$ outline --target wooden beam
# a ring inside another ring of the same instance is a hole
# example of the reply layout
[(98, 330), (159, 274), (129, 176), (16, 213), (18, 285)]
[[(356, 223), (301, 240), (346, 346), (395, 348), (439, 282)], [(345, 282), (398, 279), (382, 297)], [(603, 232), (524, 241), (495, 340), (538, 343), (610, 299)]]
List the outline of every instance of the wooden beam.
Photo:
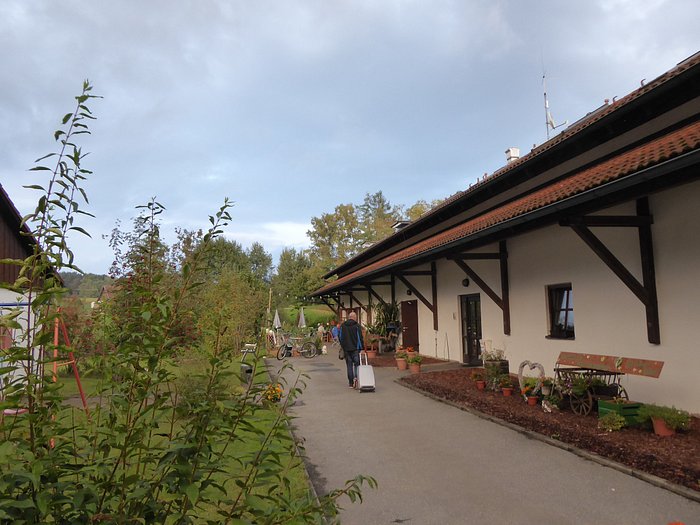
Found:
[(383, 298), (383, 297), (376, 293), (373, 289), (371, 285), (366, 285), (366, 288), (369, 293), (373, 296), (382, 304), (386, 306), (387, 304)]
[(391, 275), (391, 300), (392, 304), (396, 304), (396, 296), (395, 291), (396, 293), (395, 284), (395, 275), (393, 272)]
[(648, 305), (649, 301), (649, 294), (645, 288), (592, 232), (586, 226), (574, 225), (570, 226), (579, 236), (598, 256), (623, 282), (640, 300), (644, 305)]
[(498, 260), (502, 257), (500, 253), (459, 253), (455, 255), (448, 256), (447, 259), (452, 260), (458, 259), (461, 260)]
[(432, 290), (433, 318), (433, 322), (434, 330), (437, 331), (438, 329), (438, 308), (437, 285), (437, 274), (436, 265), (435, 261), (431, 261), (431, 286)]
[(335, 306), (328, 302), (324, 296), (319, 297), (323, 303), (324, 302), (334, 313), (335, 315), (339, 320), (340, 316), (340, 311), (339, 306)]
[(646, 317), (648, 337), (648, 341), (653, 344), (660, 344), (660, 330), (657, 291), (655, 280), (655, 270), (652, 235), (651, 229), (652, 219), (649, 206), (648, 197), (637, 199), (636, 206), (637, 213), (640, 218), (648, 218), (649, 222), (639, 227), (639, 239), (642, 269), (643, 283), (648, 295), (648, 300), (646, 304)]
[(508, 260), (508, 255), (506, 241), (504, 240), (499, 242), (501, 289), (501, 293), (504, 333), (506, 335), (510, 335), (511, 331), (510, 322), (509, 295)]
[(467, 263), (462, 260), (458, 259), (452, 259), (488, 296), (496, 303), (499, 308), (503, 309), (503, 301), (479, 276)]
[(576, 225), (594, 227), (634, 227), (647, 226), (653, 224), (652, 216), (611, 216), (592, 215), (588, 216), (572, 217), (560, 221), (560, 226), (569, 226)]
[(434, 307), (423, 295), (420, 291), (401, 274), (397, 274), (396, 277), (405, 284), (408, 289), (412, 291), (421, 302), (432, 312), (434, 312)]

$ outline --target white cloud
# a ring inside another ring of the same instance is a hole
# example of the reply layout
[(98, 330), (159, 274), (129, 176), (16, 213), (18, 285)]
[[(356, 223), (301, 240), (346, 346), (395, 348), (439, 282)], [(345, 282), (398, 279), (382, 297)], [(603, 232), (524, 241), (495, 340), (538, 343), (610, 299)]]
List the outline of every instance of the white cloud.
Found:
[(227, 238), (238, 241), (245, 246), (249, 246), (254, 242), (258, 242), (265, 246), (268, 251), (277, 252), (282, 248), (287, 247), (293, 247), (297, 249), (309, 248), (310, 241), (306, 234), (311, 227), (311, 223), (300, 223), (285, 221), (283, 222), (270, 222), (257, 224), (237, 225), (232, 232), (228, 232), (225, 234)]

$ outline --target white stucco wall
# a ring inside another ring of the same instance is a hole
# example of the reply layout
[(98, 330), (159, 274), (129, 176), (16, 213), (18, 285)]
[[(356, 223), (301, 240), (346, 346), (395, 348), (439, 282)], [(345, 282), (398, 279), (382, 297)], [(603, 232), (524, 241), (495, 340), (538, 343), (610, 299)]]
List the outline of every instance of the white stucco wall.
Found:
[[(584, 243), (569, 227), (552, 226), (508, 240), (510, 293), (511, 336), (504, 336), (502, 311), (473, 281), (466, 289), (461, 283), (465, 276), (454, 262), (443, 259), (437, 262), (438, 310), (439, 330), (433, 330), (433, 313), (418, 300), (420, 351), (426, 355), (462, 362), (462, 348), (459, 295), (481, 293), (483, 339), (492, 339), (494, 348), (505, 349), (514, 373), (522, 360), (541, 362), (550, 376), (560, 351), (602, 354), (664, 361), (665, 365), (658, 379), (626, 375), (622, 382), (634, 400), (677, 406), (700, 414), (700, 393), (695, 375), (700, 369), (700, 346), (695, 330), (700, 320), (700, 205), (700, 181), (650, 196), (650, 206), (654, 221), (652, 228), (660, 320), (661, 345), (648, 343), (644, 306), (622, 282)], [(548, 339), (547, 285), (572, 282), (575, 320), (575, 340)], [(641, 265), (637, 230), (633, 228), (592, 228), (592, 230), (641, 282)], [(499, 265), (497, 261), (469, 261), (470, 266), (500, 295)], [(634, 202), (599, 212), (608, 215), (635, 215)], [(411, 281), (430, 300), (430, 280), (426, 277), (410, 277)], [(397, 302), (417, 297), (405, 295), (403, 284), (397, 285)], [(497, 244), (477, 250), (496, 253)], [(426, 264), (415, 269), (428, 269)]]

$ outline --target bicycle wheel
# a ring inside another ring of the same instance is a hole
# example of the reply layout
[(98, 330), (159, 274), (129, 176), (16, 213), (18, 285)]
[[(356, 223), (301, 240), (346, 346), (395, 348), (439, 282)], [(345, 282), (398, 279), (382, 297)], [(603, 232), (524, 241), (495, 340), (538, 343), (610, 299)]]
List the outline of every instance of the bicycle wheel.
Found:
[(302, 346), (300, 352), (303, 357), (308, 358), (314, 358), (317, 354), (317, 347), (313, 342), (307, 341)]
[(276, 356), (278, 360), (282, 360), (290, 355), (291, 355), (291, 349), (289, 349), (286, 343), (283, 343), (279, 348)]

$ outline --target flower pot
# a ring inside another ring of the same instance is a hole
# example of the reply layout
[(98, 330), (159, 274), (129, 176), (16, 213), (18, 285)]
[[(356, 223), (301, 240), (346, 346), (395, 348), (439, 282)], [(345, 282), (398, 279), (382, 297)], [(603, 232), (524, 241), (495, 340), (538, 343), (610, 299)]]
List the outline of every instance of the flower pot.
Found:
[(528, 405), (533, 406), (537, 405), (539, 398), (539, 396), (529, 396), (527, 399), (527, 401)]
[(406, 370), (408, 366), (407, 364), (407, 360), (404, 358), (396, 358), (396, 364), (398, 369), (401, 370)]
[(377, 356), (377, 350), (375, 349), (371, 349), (366, 351), (367, 357), (370, 360), (375, 359)]
[(475, 383), (478, 390), (485, 390), (486, 382), (482, 380), (476, 380)]
[(294, 349), (292, 354), (294, 358), (295, 357), (300, 357), (300, 351), (296, 349)]
[(407, 354), (407, 358), (409, 359), (415, 356), (416, 354), (416, 352), (406, 352)]
[(502, 387), (502, 392), (505, 397), (513, 396), (512, 395), (514, 389), (512, 388), (514, 387)]
[(421, 365), (416, 363), (411, 363), (407, 366), (409, 366), (409, 369), (412, 374), (416, 374), (420, 373)]
[(667, 437), (675, 435), (675, 430), (667, 426), (665, 422), (662, 418), (652, 418), (652, 422), (655, 434), (659, 436)]
[(551, 386), (543, 385), (542, 384), (541, 391), (542, 395), (545, 396), (549, 396), (551, 393)]

